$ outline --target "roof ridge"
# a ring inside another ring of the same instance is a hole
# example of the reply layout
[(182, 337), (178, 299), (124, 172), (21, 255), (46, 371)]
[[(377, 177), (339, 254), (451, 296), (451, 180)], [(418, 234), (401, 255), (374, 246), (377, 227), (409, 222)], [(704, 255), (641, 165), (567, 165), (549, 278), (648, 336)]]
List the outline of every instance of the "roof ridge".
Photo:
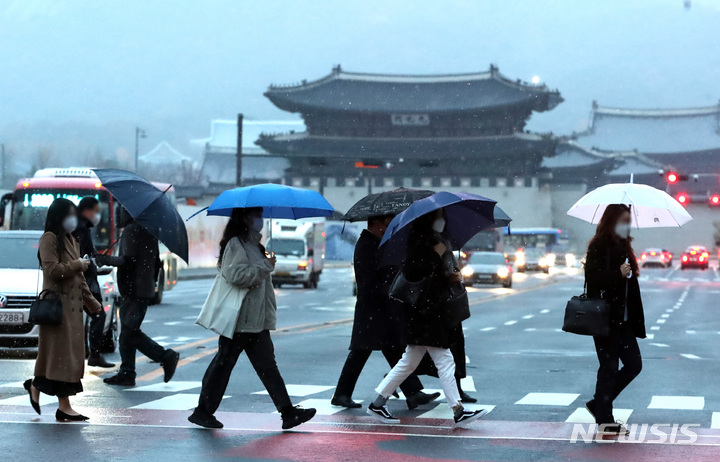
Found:
[(685, 108), (622, 108), (606, 106), (600, 106), (594, 100), (592, 108), (592, 116), (599, 115), (605, 115), (625, 117), (672, 117), (695, 116), (716, 114), (720, 115), (720, 103), (713, 106), (687, 107)]

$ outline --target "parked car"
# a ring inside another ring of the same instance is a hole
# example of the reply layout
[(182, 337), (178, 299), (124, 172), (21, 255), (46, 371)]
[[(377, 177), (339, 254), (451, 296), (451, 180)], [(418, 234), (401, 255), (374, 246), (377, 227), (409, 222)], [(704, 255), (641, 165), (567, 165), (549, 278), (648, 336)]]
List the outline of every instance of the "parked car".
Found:
[(470, 256), (466, 265), (462, 268), (461, 272), (463, 276), (465, 285), (470, 286), (481, 283), (488, 284), (501, 284), (507, 288), (512, 287), (512, 267), (508, 262), (503, 253), (495, 252), (475, 252)]
[(541, 271), (545, 273), (549, 273), (550, 261), (545, 250), (537, 248), (527, 248), (522, 252), (517, 252), (515, 262), (518, 272), (533, 271)]
[(707, 250), (704, 246), (697, 245), (695, 246), (689, 246), (681, 256), (681, 269), (684, 270), (688, 268), (700, 268), (706, 271), (709, 267), (709, 254)]
[(658, 248), (649, 248), (642, 252), (641, 257), (641, 265), (643, 268), (653, 266), (667, 267), (671, 267), (672, 263), (673, 255), (668, 251), (664, 249)]
[[(0, 236), (0, 288), (0, 347), (33, 347), (37, 345), (39, 328), (28, 323), (30, 306), (42, 289), (43, 279), (37, 256), (39, 243), (43, 231), (1, 231)], [(113, 280), (106, 268), (98, 279), (103, 293), (103, 305), (107, 314), (102, 348), (103, 352), (113, 352), (116, 346), (118, 320), (115, 305), (115, 292)]]

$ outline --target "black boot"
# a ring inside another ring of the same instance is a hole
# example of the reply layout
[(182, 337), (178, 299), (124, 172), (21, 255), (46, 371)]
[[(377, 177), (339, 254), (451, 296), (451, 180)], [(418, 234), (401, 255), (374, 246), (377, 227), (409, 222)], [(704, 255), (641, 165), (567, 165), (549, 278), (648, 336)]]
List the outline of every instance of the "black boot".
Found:
[(104, 383), (111, 385), (128, 386), (135, 386), (135, 375), (125, 372), (120, 371), (115, 375), (111, 377), (103, 379)]
[(428, 404), (435, 400), (440, 396), (439, 392), (428, 394), (422, 391), (420, 391), (406, 398), (406, 402), (408, 409), (413, 410), (419, 406)]
[(360, 403), (353, 401), (350, 396), (334, 395), (331, 400), (331, 405), (353, 409), (361, 408), (362, 406)]
[(314, 417), (316, 413), (316, 409), (312, 408), (305, 409), (298, 406), (283, 409), (281, 412), (282, 422), (282, 429), (286, 430), (297, 426), (308, 421)]
[(171, 349), (166, 351), (165, 355), (162, 361), (162, 366), (164, 370), (164, 381), (165, 383), (169, 382), (172, 378), (179, 362), (180, 354)]
[(213, 429), (218, 429), (223, 428), (223, 424), (215, 418), (215, 416), (207, 413), (197, 408), (196, 408), (194, 412), (188, 417), (188, 421), (202, 427)]
[(461, 385), (461, 379), (456, 377), (456, 381), (462, 404), (463, 403), (477, 403), (477, 399), (473, 397), (472, 397), (463, 391)]
[(89, 353), (87, 366), (94, 367), (111, 368), (115, 366), (115, 364), (107, 362), (103, 355), (96, 351), (94, 351)]

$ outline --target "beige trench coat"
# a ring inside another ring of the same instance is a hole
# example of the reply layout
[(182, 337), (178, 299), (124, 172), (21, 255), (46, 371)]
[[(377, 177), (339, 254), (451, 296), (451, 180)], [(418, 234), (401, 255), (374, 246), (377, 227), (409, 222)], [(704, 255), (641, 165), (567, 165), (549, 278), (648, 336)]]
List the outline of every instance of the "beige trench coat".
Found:
[(57, 237), (53, 232), (45, 232), (39, 241), (39, 253), (42, 264), (43, 278), (43, 290), (49, 290), (58, 294), (62, 302), (63, 318), (61, 324), (52, 326), (40, 325), (38, 351), (34, 375), (57, 381), (72, 383), (80, 382), (84, 374), (85, 344), (83, 317), (83, 306), (87, 306), (90, 311), (97, 312), (103, 308), (92, 295), (85, 281), (81, 264), (75, 260), (81, 258), (78, 242), (70, 234), (65, 234), (65, 248), (62, 255), (58, 256)]

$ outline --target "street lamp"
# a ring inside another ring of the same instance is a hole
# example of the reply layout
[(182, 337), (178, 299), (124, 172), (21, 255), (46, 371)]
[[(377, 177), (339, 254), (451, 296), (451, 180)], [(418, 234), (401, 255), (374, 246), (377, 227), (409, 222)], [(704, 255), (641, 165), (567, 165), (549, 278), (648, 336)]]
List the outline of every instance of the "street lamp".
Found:
[(139, 169), (139, 139), (142, 138), (146, 138), (147, 136), (145, 130), (138, 127), (136, 127), (135, 136), (135, 167), (136, 173)]

